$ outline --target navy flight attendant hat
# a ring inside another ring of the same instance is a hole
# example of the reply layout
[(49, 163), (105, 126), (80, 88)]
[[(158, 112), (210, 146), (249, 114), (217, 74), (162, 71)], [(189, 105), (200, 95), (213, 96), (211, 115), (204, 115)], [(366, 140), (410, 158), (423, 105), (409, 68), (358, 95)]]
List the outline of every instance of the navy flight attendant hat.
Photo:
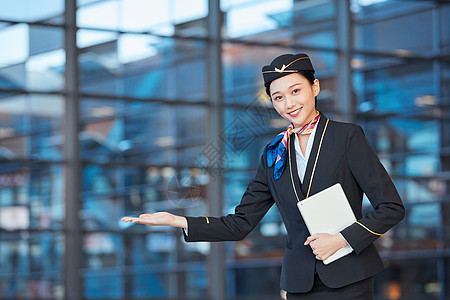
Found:
[(302, 71), (310, 71), (314, 75), (315, 71), (309, 58), (307, 54), (284, 54), (275, 58), (269, 65), (263, 66), (262, 71), (263, 76), (267, 94), (270, 96), (270, 83), (275, 80), (284, 76), (294, 73)]

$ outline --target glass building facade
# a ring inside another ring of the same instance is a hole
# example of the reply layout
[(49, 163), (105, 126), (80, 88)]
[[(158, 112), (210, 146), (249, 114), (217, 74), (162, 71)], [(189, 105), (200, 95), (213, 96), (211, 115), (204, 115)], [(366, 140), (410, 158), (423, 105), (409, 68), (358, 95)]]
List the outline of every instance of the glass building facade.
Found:
[[(233, 212), (254, 173), (265, 145), (288, 124), (276, 114), (262, 87), (261, 67), (282, 53), (309, 53), (322, 86), (317, 107), (332, 119), (359, 123), (396, 185), (408, 211), (405, 219), (375, 242), (387, 268), (375, 277), (375, 299), (450, 299), (450, 5), (449, 1), (387, 0), (121, 0), (0, 0), (0, 299), (279, 299), (279, 280), (286, 233), (276, 207), (271, 208), (262, 221), (246, 239), (236, 242), (210, 243), (185, 243), (180, 229), (124, 224), (119, 218), (144, 212), (168, 211), (178, 215), (222, 215)], [(365, 199), (365, 210), (371, 210), (370, 203)]]

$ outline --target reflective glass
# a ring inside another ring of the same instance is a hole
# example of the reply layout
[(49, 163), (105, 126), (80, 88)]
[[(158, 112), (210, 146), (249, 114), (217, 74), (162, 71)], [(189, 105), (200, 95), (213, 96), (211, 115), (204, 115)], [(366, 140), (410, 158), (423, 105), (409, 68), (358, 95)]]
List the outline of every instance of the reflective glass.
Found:
[(84, 290), (84, 297), (91, 299), (120, 299), (124, 297), (124, 277), (121, 271), (117, 270), (106, 270), (104, 271), (86, 271), (84, 275), (84, 280), (83, 284)]
[[(206, 186), (210, 179), (208, 173), (197, 168), (185, 168), (178, 170), (172, 167), (159, 167), (149, 166), (122, 168), (104, 167), (93, 165), (84, 167), (83, 174), (83, 210), (82, 215), (84, 227), (89, 230), (110, 229), (123, 229), (141, 232), (159, 230), (171, 232), (176, 229), (164, 228), (154, 228), (143, 226), (133, 226), (134, 224), (121, 222), (120, 218), (125, 215), (138, 215), (143, 212), (169, 211), (177, 214), (187, 215), (206, 214)], [(108, 212), (107, 214), (97, 214), (98, 210)]]
[(229, 38), (234, 38), (255, 41), (261, 41), (265, 43), (280, 43), (287, 46), (291, 45), (314, 46), (319, 47), (334, 48), (336, 45), (335, 22), (336, 12), (334, 1), (325, 0), (321, 1), (307, 2), (287, 0), (279, 1), (266, 0), (264, 1), (228, 1), (228, 3), (221, 3), (226, 12), (225, 29), (226, 27), (225, 36)]
[(81, 89), (83, 93), (126, 96), (140, 98), (150, 98), (186, 101), (199, 101), (204, 99), (206, 91), (205, 82), (205, 43), (198, 41), (176, 40), (145, 35), (123, 34), (116, 39), (84, 48), (79, 57)]
[(25, 22), (48, 21), (53, 19), (64, 14), (64, 0), (41, 0), (37, 1), (33, 0), (16, 0), (12, 1), (8, 0), (0, 0), (0, 19), (4, 20), (20, 22)]
[(186, 286), (186, 290), (185, 294), (186, 294), (188, 298), (197, 299), (199, 298), (202, 299), (207, 297), (208, 293), (207, 289), (208, 285), (208, 278), (207, 267), (203, 265), (198, 265), (194, 268), (192, 270), (185, 273)]
[[(352, 59), (351, 63), (355, 70), (353, 78), (355, 90), (358, 101), (358, 109), (362, 112), (390, 112), (414, 114), (422, 112), (438, 104), (441, 100), (436, 94), (436, 83), (433, 74), (433, 65), (432, 61), (424, 60), (412, 60), (399, 57), (381, 57), (359, 56)], [(429, 116), (435, 116), (433, 110), (429, 110)]]
[[(415, 154), (437, 154), (440, 147), (440, 125), (439, 121), (431, 118), (427, 119), (413, 119), (398, 117), (392, 117), (381, 120), (369, 120), (365, 121), (364, 125), (366, 133), (373, 144), (373, 146), (379, 155), (388, 154), (392, 154), (392, 161), (402, 161), (406, 155), (394, 155), (397, 154), (412, 154), (415, 152), (421, 152)], [(429, 175), (434, 172), (430, 170), (428, 174), (426, 172), (420, 175)]]
[(432, 200), (422, 199), (422, 203), (408, 203), (408, 212), (407, 216), (403, 221), (396, 225), (395, 229), (390, 230), (376, 241), (376, 245), (383, 255), (383, 252), (392, 253), (389, 251), (398, 251), (429, 250), (441, 249), (440, 225), (442, 221), (441, 214), (441, 204), (438, 202), (432, 202)]
[(172, 35), (185, 36), (206, 36), (205, 23), (202, 19), (206, 17), (208, 9), (206, 0), (181, 0), (169, 1), (147, 0), (110, 0), (104, 1), (91, 2), (87, 1), (79, 1), (79, 8), (77, 12), (77, 25), (82, 28), (99, 29), (118, 30), (126, 32), (150, 32), (154, 34), (170, 36)]
[[(124, 237), (129, 265), (125, 266), (132, 278), (133, 295), (136, 297), (151, 297), (167, 295), (176, 298), (183, 298), (191, 296), (197, 297), (205, 292), (206, 285), (205, 272), (204, 260), (206, 259), (204, 249), (207, 243), (194, 243), (189, 245), (193, 246), (193, 249), (181, 249), (177, 252), (177, 245), (182, 246), (187, 244), (180, 244), (179, 236), (169, 235), (156, 232), (148, 235), (130, 238), (131, 237)], [(168, 289), (160, 279), (168, 276), (170, 281), (176, 280), (180, 282), (177, 288)], [(190, 254), (192, 261), (200, 260), (200, 262), (185, 264), (180, 262), (186, 259), (186, 254)], [(171, 272), (174, 262), (177, 262), (179, 272), (175, 273)], [(194, 247), (198, 251), (193, 251)]]
[(62, 234), (48, 233), (35, 233), (31, 234), (25, 231), (20, 233), (2, 233), (0, 239), (0, 262), (2, 266), (0, 270), (0, 294), (3, 299), (23, 298), (30, 299), (64, 299), (63, 271), (62, 265), (64, 252), (64, 240)]
[[(229, 249), (229, 257), (236, 260), (251, 259), (262, 257), (282, 258), (282, 254), (286, 240), (286, 231), (275, 203), (255, 228), (246, 238), (245, 240), (233, 242), (233, 247)], [(224, 215), (234, 212), (235, 208), (239, 203), (248, 185), (255, 175), (255, 171), (227, 171), (225, 178), (224, 197), (226, 201), (224, 209)]]
[[(358, 1), (353, 1), (352, 9), (354, 13), (354, 45), (356, 49), (395, 53), (401, 56), (416, 55), (424, 56), (433, 52), (433, 44), (432, 25), (433, 17), (432, 13), (433, 3), (428, 1), (369, 1), (362, 0)], [(414, 34), (414, 38), (410, 38), (405, 32), (410, 32)]]
[(82, 119), (81, 117), (82, 129), (80, 137), (83, 158), (89, 161), (102, 162), (115, 161), (132, 163), (139, 162), (161, 166), (167, 164), (176, 164), (182, 166), (193, 166), (205, 147), (205, 131), (206, 115), (205, 108), (201, 106), (170, 106), (162, 104), (136, 101), (130, 102), (86, 99), (81, 102)]
[(62, 90), (64, 82), (64, 77), (65, 52), (63, 48), (63, 31), (59, 28), (39, 26), (32, 26), (25, 24), (18, 24), (0, 28), (0, 44), (3, 45), (0, 50), (0, 88), (17, 89), (28, 89), (38, 91), (58, 91)]
[(133, 291), (133, 296), (138, 298), (146, 298), (144, 299), (153, 298), (162, 299), (167, 298), (176, 297), (177, 290), (172, 287), (174, 286), (170, 283), (177, 279), (176, 274), (172, 274), (166, 271), (162, 272), (158, 272), (158, 269), (153, 272), (147, 270), (142, 270), (132, 277)]
[[(272, 263), (271, 262), (270, 258), (265, 257), (261, 267), (258, 263), (249, 263), (244, 266), (238, 263), (237, 262), (233, 270), (229, 271), (229, 278), (233, 278), (229, 284), (231, 286), (228, 290), (228, 297), (235, 299), (254, 299), (255, 297), (259, 299), (279, 299), (280, 291), (279, 285), (275, 284), (279, 279), (279, 275), (281, 272), (281, 267), (279, 267), (278, 262)], [(276, 266), (266, 266), (272, 264)]]
[(63, 227), (65, 216), (65, 211), (64, 192), (63, 169), (61, 165), (51, 165), (45, 166), (36, 164), (38, 165), (33, 165), (29, 172), (29, 185), (30, 197), (29, 201), (30, 209), (30, 224), (31, 228), (37, 228), (41, 230), (56, 229), (62, 229)]
[(442, 7), (439, 12), (439, 18), (440, 24), (439, 22), (440, 30), (440, 39), (441, 51), (444, 53), (448, 54), (450, 51), (450, 6), (448, 5)]
[(432, 178), (426, 176), (422, 177), (409, 177), (411, 178), (400, 176), (402, 175), (396, 176), (394, 175), (395, 184), (402, 198), (405, 203), (416, 202), (427, 202), (439, 201), (445, 197), (446, 190), (445, 187), (445, 180), (434, 175)]
[(440, 291), (444, 288), (440, 279), (440, 269), (442, 265), (441, 259), (433, 257), (425, 257), (430, 253), (417, 253), (416, 256), (405, 260), (399, 259), (393, 259), (385, 260), (385, 264), (388, 268), (383, 272), (383, 276), (375, 276), (374, 280), (375, 294), (375, 299), (440, 299)]
[(42, 230), (55, 229), (62, 229), (64, 217), (64, 194), (63, 196), (64, 186), (62, 172), (62, 167), (59, 165), (11, 163), (3, 163), (0, 173), (0, 229), (7, 230), (19, 230), (38, 229)]
[[(440, 65), (442, 66), (441, 81), (442, 83), (441, 90), (443, 101), (441, 102), (449, 104), (450, 102), (450, 62), (444, 62)], [(447, 111), (447, 117), (448, 115), (448, 109)], [(445, 116), (445, 111), (444, 114)]]
[(95, 30), (85, 29), (80, 29), (78, 30), (77, 31), (77, 47), (81, 49), (84, 48), (117, 40), (118, 33), (114, 32), (106, 31)]
[(7, 26), (0, 28), (0, 42), (2, 46), (0, 52), (0, 66), (3, 70), (6, 67), (11, 66), (25, 62), (29, 55), (29, 25), (25, 24), (17, 24), (13, 25)]
[(0, 117), (0, 147), (2, 155), (9, 159), (21, 158), (25, 157), (39, 159), (58, 160), (62, 158), (62, 146), (64, 141), (61, 134), (63, 107), (63, 100), (61, 96), (51, 95), (32, 94), (30, 95), (17, 95), (0, 99), (0, 112), (2, 117)]
[(225, 123), (224, 130), (219, 136), (224, 140), (225, 146), (225, 153), (223, 156), (223, 165), (225, 169), (236, 168), (247, 168), (256, 169), (259, 163), (261, 155), (265, 145), (269, 143), (273, 137), (280, 132), (280, 127), (285, 127), (286, 123), (278, 115), (274, 110), (259, 106), (247, 110), (235, 109), (226, 109), (225, 114)]
[(85, 296), (91, 298), (118, 298), (123, 297), (123, 275), (119, 268), (123, 261), (123, 251), (121, 250), (123, 246), (123, 242), (120, 236), (108, 233), (98, 233), (94, 232), (83, 235), (83, 247), (84, 257), (83, 261), (85, 270), (83, 274), (85, 290)]

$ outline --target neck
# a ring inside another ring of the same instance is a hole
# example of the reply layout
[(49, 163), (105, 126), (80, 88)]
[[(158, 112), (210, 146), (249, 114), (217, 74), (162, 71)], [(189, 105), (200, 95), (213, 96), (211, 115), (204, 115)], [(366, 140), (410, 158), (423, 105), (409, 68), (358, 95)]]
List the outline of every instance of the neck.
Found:
[(304, 124), (297, 127), (292, 123), (293, 128), (295, 129), (303, 127), (307, 125), (313, 121), (316, 116), (317, 116), (318, 112), (317, 110), (314, 110), (313, 114), (312, 112), (309, 118)]

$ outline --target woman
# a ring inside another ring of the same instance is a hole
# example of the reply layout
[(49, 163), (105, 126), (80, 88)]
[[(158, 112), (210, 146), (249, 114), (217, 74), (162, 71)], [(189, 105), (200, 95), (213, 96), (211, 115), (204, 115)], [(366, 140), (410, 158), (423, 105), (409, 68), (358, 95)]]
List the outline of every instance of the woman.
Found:
[[(276, 204), (287, 230), (287, 237), (281, 275), (281, 289), (287, 291), (287, 299), (373, 299), (373, 276), (384, 268), (373, 242), (404, 218), (404, 208), (394, 184), (366, 139), (360, 125), (331, 121), (316, 109), (317, 96), (320, 91), (319, 80), (314, 78), (314, 69), (307, 54), (286, 54), (278, 57), (262, 69), (265, 87), (275, 109), (282, 117), (290, 122), (287, 130), (279, 134), (264, 150), (255, 177), (249, 184), (234, 214), (220, 217), (182, 217), (163, 212), (142, 215), (137, 218), (123, 217), (122, 221), (151, 225), (167, 225), (184, 228), (185, 241), (225, 241), (240, 240), (247, 236), (259, 222), (272, 205)], [(297, 208), (298, 202), (337, 183), (342, 185), (357, 221), (335, 235), (325, 233), (310, 235)], [(351, 253), (327, 265), (322, 262), (341, 248), (348, 245), (353, 249)], [(361, 211), (364, 192), (375, 209), (364, 217)]]

